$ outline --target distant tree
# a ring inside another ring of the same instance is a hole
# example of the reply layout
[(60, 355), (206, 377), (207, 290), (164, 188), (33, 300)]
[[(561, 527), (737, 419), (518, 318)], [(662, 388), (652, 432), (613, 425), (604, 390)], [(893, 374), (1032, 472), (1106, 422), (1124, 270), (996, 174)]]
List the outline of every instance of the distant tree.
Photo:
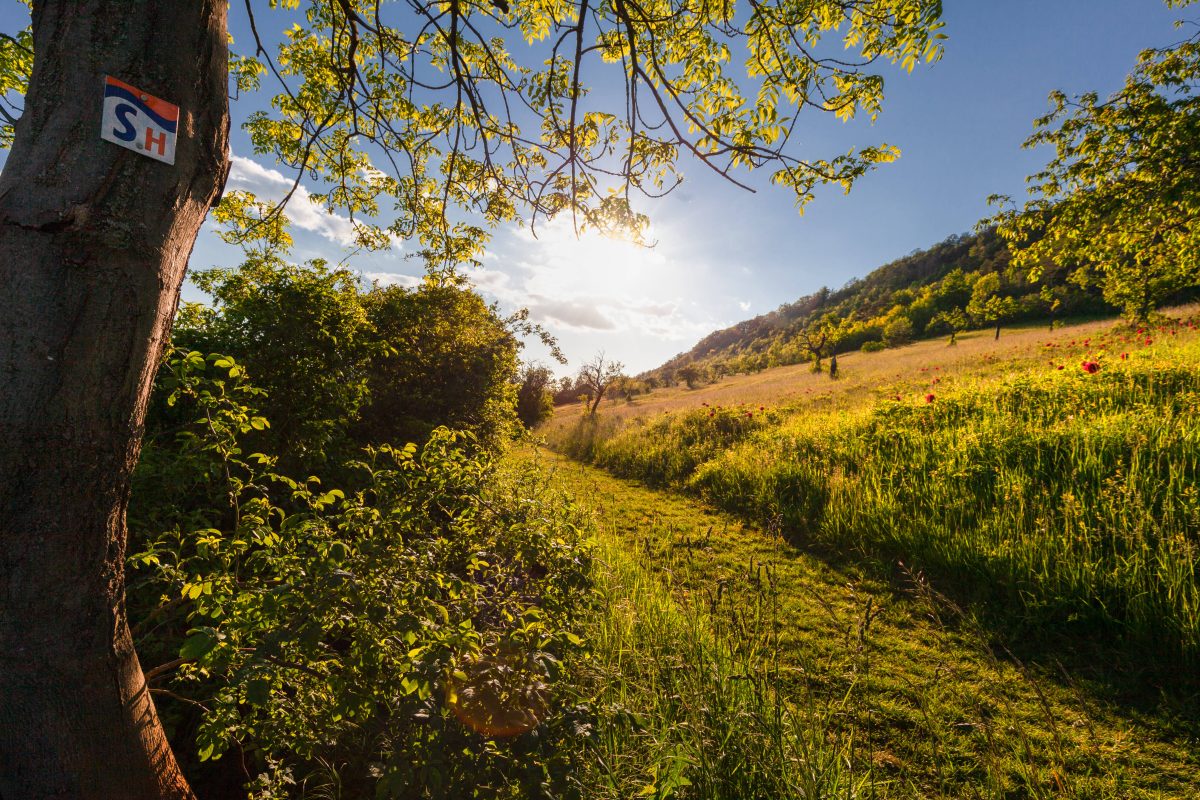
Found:
[(898, 315), (885, 325), (882, 336), (882, 340), (886, 347), (898, 347), (912, 342), (915, 337), (915, 331), (911, 321), (907, 316)]
[(555, 402), (554, 381), (553, 373), (547, 367), (536, 364), (526, 364), (521, 369), (518, 375), (517, 401), (516, 410), (518, 418), (527, 429), (532, 429), (553, 415)]
[(648, 393), (650, 389), (646, 381), (631, 377), (622, 375), (613, 381), (609, 390), (610, 394), (630, 402), (636, 397), (642, 394)]
[(1019, 305), (1015, 299), (1001, 295), (1001, 279), (998, 273), (993, 272), (982, 275), (976, 280), (966, 312), (977, 324), (984, 325), (995, 324), (995, 339), (999, 339), (1002, 324), (1013, 317), (1019, 310)]
[(694, 364), (688, 364), (679, 368), (675, 373), (675, 378), (684, 381), (688, 389), (695, 389), (699, 383), (702, 376), (701, 369)]
[(940, 312), (931, 320), (927, 330), (934, 333), (949, 332), (949, 340), (948, 345), (952, 346), (957, 344), (956, 338), (958, 333), (967, 329), (969, 322), (965, 313), (960, 307), (952, 310)]
[(813, 362), (812, 371), (819, 373), (823, 371), (822, 361), (832, 350), (836, 343), (836, 338), (833, 328), (828, 325), (818, 325), (801, 330), (796, 337), (795, 341)]
[(607, 360), (604, 353), (600, 352), (580, 368), (577, 385), (585, 392), (588, 399), (586, 411), (587, 415), (594, 415), (606, 391), (614, 380), (622, 376), (624, 368), (623, 363)]
[[(1009, 206), (994, 219), (1013, 250), (1014, 264), (1037, 278), (1047, 262), (1065, 262), (1074, 266), (1076, 283), (1100, 285), (1107, 301), (1123, 309), (1129, 321), (1143, 321), (1171, 293), (1200, 282), (1200, 129), (1200, 34), (1195, 34), (1180, 44), (1141, 52), (1122, 89), (1101, 103), (1095, 92), (1072, 99), (1059, 90), (1050, 95), (1054, 110), (1035, 121), (1036, 131), (1023, 145), (1028, 148), (1051, 144), (1056, 155), (1043, 170), (1027, 179), (1032, 198), (1020, 208)], [(994, 195), (991, 202), (1008, 206), (1010, 198)], [(1168, 6), (1189, 5), (1193, 0), (1168, 0)]]
[(956, 309), (962, 309), (970, 300), (972, 286), (967, 276), (961, 268), (956, 268), (947, 273), (937, 285), (936, 294), (936, 306), (940, 312), (952, 312)]
[(829, 375), (830, 379), (836, 379), (838, 376), (838, 365), (836, 353), (830, 357)]

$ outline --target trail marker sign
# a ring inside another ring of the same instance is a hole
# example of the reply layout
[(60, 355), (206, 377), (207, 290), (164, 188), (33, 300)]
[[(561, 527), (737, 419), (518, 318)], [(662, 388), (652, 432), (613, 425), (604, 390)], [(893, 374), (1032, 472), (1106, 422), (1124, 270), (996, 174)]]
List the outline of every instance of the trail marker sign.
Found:
[(111, 76), (106, 76), (103, 103), (101, 138), (168, 164), (174, 164), (179, 107), (144, 92)]

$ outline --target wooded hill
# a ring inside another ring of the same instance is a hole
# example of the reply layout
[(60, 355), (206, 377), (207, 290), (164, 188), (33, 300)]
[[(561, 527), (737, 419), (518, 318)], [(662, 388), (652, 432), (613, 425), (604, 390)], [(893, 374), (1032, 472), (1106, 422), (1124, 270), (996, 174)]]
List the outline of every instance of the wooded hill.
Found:
[(824, 288), (770, 312), (711, 333), (693, 347), (643, 375), (643, 379), (669, 383), (719, 378), (723, 374), (752, 371), (813, 360), (813, 348), (821, 349), (821, 358), (837, 353), (902, 345), (925, 336), (950, 334), (971, 327), (999, 326), (1018, 321), (1117, 312), (1103, 298), (1098, 287), (1082, 287), (1070, 281), (1070, 266), (1049, 264), (1036, 284), (1010, 266), (1010, 252), (1004, 240), (991, 228), (975, 234), (953, 235), (926, 250), (915, 251), (835, 290)]

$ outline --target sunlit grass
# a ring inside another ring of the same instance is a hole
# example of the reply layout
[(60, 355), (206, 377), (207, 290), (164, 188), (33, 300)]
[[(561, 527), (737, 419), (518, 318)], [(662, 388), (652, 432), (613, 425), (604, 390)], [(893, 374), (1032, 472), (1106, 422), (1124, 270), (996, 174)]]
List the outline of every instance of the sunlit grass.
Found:
[[(612, 398), (604, 399), (599, 412), (611, 419), (626, 420), (635, 418), (652, 419), (666, 412), (698, 407), (703, 403), (728, 406), (741, 404), (777, 406), (824, 397), (840, 403), (856, 401), (887, 385), (906, 383), (920, 376), (922, 368), (953, 376), (1003, 371), (1015, 362), (1026, 362), (1040, 355), (1038, 348), (1050, 340), (1065, 345), (1102, 334), (1112, 328), (1112, 321), (1093, 321), (1066, 326), (1050, 332), (1045, 325), (1023, 325), (1004, 329), (999, 340), (994, 339), (994, 329), (959, 333), (957, 345), (948, 347), (946, 338), (932, 339), (877, 353), (846, 353), (838, 356), (840, 378), (832, 382), (825, 373), (814, 374), (807, 363), (730, 376), (718, 382), (689, 389), (683, 385), (658, 389), (629, 401)], [(585, 410), (579, 403), (558, 406), (555, 416), (542, 431), (549, 435), (561, 428), (572, 426)], [(1184, 313), (1192, 309), (1180, 309), (1171, 313)]]
[(935, 590), (920, 573), (902, 571), (891, 580), (879, 580), (851, 564), (831, 564), (783, 541), (770, 526), (756, 527), (677, 494), (652, 490), (543, 453), (555, 481), (594, 513), (597, 529), (596, 580), (602, 594), (586, 634), (595, 650), (584, 688), (599, 709), (590, 771), (581, 777), (589, 797), (768, 798), (1049, 798), (1089, 800), (1192, 798), (1200, 789), (1200, 758), (1189, 745), (1188, 732), (1171, 732), (1157, 720), (1125, 709), (1054, 669), (1026, 666), (992, 644), (985, 629)]
[[(885, 564), (903, 561), (926, 570), (961, 596), (995, 606), (1043, 636), (1055, 631), (1094, 633), (1155, 654), (1161, 665), (1194, 666), (1200, 658), (1200, 410), (1200, 345), (1189, 320), (1137, 334), (1102, 322), (1054, 332), (1010, 333), (1006, 351), (965, 336), (954, 349), (937, 342), (844, 360), (842, 381), (780, 370), (751, 385), (733, 381), (746, 398), (771, 386), (778, 403), (718, 407), (666, 397), (656, 415), (605, 412), (597, 419), (562, 420), (545, 432), (552, 447), (649, 484), (681, 488), (752, 519), (778, 514), (792, 539)], [(1096, 375), (1080, 369), (1084, 360), (1101, 364)], [(820, 380), (833, 385), (818, 393), (812, 386)]]

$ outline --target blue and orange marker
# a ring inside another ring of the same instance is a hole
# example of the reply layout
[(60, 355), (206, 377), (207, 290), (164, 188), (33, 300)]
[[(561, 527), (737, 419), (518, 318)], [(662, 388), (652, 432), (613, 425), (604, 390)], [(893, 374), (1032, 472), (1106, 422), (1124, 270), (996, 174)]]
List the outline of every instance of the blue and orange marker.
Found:
[(168, 164), (174, 164), (176, 139), (179, 116), (179, 107), (140, 90), (114, 77), (107, 76), (105, 82), (101, 138)]

